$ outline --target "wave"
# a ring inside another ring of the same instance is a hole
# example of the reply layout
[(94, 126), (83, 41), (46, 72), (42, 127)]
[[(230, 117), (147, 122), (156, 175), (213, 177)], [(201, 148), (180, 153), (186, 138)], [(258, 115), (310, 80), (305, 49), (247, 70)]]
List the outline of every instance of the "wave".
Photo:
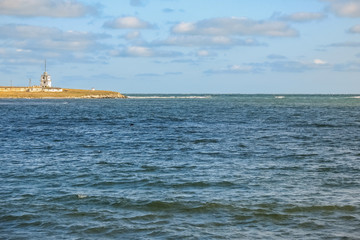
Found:
[(203, 139), (199, 139), (192, 141), (194, 144), (200, 144), (204, 143), (202, 144), (212, 143), (216, 143), (220, 142), (216, 139), (207, 138), (205, 139), (204, 137)]
[(128, 96), (127, 95), (128, 99), (208, 99), (212, 97), (210, 96)]
[(77, 198), (82, 199), (88, 197), (86, 194), (77, 194)]
[(213, 202), (187, 202), (167, 201), (151, 201), (142, 206), (145, 210), (153, 212), (160, 211), (180, 212), (189, 213), (199, 212), (206, 213), (222, 212), (226, 211), (231, 212), (235, 211), (236, 207), (230, 204), (225, 204)]
[[(55, 198), (51, 198), (49, 202), (61, 202), (64, 204), (75, 204), (75, 201), (84, 201), (87, 205), (99, 208), (106, 206), (110, 206), (114, 208), (123, 209), (130, 209), (139, 211), (152, 212), (159, 212), (157, 211), (166, 212), (187, 212), (185, 213), (194, 212), (212, 213), (217, 212), (233, 212), (240, 209), (235, 204), (229, 203), (223, 203), (215, 201), (206, 202), (200, 201), (178, 201), (174, 199), (159, 199), (155, 200), (145, 199), (134, 199), (130, 198), (122, 197), (96, 195), (89, 195), (81, 193), (82, 194), (72, 194)], [(90, 212), (86, 214), (92, 214)]]
[(357, 209), (355, 206), (349, 205), (339, 206), (341, 205), (314, 205), (312, 206), (297, 206), (291, 207), (284, 209), (284, 212), (289, 213), (295, 213), (302, 212), (300, 213), (309, 212), (331, 212), (338, 211), (349, 212), (353, 212)]

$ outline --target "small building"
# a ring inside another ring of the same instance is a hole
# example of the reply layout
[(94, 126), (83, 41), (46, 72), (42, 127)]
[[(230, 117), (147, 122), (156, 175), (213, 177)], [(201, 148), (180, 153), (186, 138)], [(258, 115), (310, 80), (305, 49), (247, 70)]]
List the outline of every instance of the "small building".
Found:
[(40, 86), (43, 88), (51, 88), (51, 76), (45, 71), (41, 76), (41, 81)]
[(41, 75), (40, 86), (43, 88), (51, 88), (52, 86), (51, 81), (51, 77), (46, 71), (46, 59), (45, 61), (45, 70), (43, 74)]
[(0, 92), (63, 92), (63, 89), (58, 87), (52, 87), (51, 77), (46, 71), (46, 59), (45, 62), (45, 70), (43, 74), (41, 76), (40, 82), (40, 86), (30, 86), (30, 82), (28, 87), (18, 87), (0, 86)]

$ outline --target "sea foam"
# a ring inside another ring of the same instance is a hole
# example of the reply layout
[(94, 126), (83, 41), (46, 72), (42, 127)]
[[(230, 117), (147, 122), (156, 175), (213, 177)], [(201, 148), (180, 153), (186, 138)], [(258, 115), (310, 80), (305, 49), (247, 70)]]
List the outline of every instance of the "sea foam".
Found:
[(128, 96), (129, 99), (207, 99), (211, 98), (211, 96)]

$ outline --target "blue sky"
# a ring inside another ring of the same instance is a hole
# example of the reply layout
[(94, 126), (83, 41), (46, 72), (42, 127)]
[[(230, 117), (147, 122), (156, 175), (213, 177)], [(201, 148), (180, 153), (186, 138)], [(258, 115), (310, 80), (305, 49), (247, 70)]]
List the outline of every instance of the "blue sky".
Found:
[(54, 86), (71, 88), (115, 90), (124, 93), (305, 93), (360, 93), (360, 0), (206, 0), (30, 0), (0, 0), (0, 85), (26, 86), (30, 77), (33, 84), (37, 84), (44, 69), (44, 59), (47, 59), (48, 72), (52, 75)]

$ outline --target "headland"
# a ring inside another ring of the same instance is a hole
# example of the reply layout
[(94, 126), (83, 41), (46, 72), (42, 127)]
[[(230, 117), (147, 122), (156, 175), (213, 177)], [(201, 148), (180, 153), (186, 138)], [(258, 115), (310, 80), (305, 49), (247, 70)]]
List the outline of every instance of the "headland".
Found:
[(29, 86), (27, 87), (0, 86), (0, 98), (13, 98), (17, 99), (26, 98), (42, 99), (51, 98), (56, 98), (60, 99), (65, 98), (73, 98), (88, 99), (95, 98), (93, 99), (108, 98), (127, 98), (126, 96), (114, 91), (94, 90), (96, 89), (89, 90), (73, 89), (69, 89), (57, 87), (52, 86), (52, 81), (51, 77), (46, 70), (46, 59), (45, 62), (45, 70), (40, 79), (40, 86), (31, 86), (31, 79), (29, 82)]
[(21, 98), (28, 99), (67, 99), (71, 98), (76, 99), (93, 99), (116, 98), (127, 98), (126, 96), (117, 92), (112, 91), (96, 90), (69, 89), (63, 88), (47, 88), (47, 90), (41, 90), (37, 91), (38, 89), (31, 87), (0, 87), (0, 98), (21, 99)]

